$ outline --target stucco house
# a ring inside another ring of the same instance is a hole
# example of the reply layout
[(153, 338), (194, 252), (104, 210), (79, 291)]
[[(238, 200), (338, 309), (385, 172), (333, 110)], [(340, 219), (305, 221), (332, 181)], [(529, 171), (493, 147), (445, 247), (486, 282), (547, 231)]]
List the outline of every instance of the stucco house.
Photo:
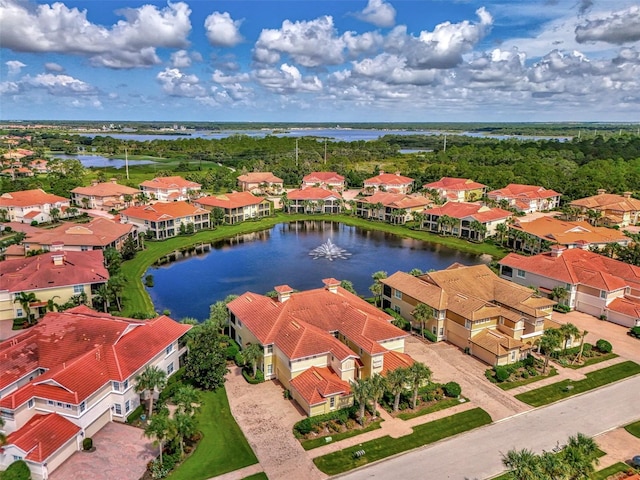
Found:
[(124, 422), (129, 414), (140, 404), (140, 394), (135, 391), (135, 377), (148, 365), (157, 366), (169, 375), (178, 370), (182, 356), (186, 353), (184, 336), (191, 327), (163, 316), (150, 320), (134, 320), (97, 312), (84, 306), (61, 312), (49, 312), (39, 324), (0, 344), (0, 411), (7, 436), (6, 443), (0, 452), (0, 470), (5, 470), (14, 460), (24, 460), (31, 471), (32, 478), (38, 480), (45, 479), (71, 455), (82, 448), (82, 439), (93, 436), (110, 421)]
[(134, 225), (139, 232), (149, 233), (151, 237), (159, 240), (176, 236), (181, 233), (181, 227), (191, 228), (195, 231), (210, 228), (210, 211), (182, 201), (168, 203), (158, 202), (152, 205), (130, 207), (120, 212), (120, 222)]
[(606, 319), (612, 322), (628, 327), (640, 326), (640, 268), (587, 250), (576, 248), (570, 249), (560, 246), (552, 246), (551, 251), (533, 256), (524, 256), (512, 253), (499, 261), (501, 277), (521, 285), (534, 286), (541, 292), (551, 296), (554, 288), (561, 287), (566, 291), (566, 297), (559, 301), (575, 310)]
[(255, 194), (262, 194), (277, 195), (281, 193), (284, 189), (283, 179), (276, 176), (271, 172), (252, 172), (238, 176), (237, 182), (241, 191), (248, 191)]
[(463, 178), (443, 177), (435, 182), (428, 183), (423, 185), (423, 189), (437, 192), (441, 199), (448, 202), (468, 202), (480, 200), (486, 191), (486, 185), (481, 184), (472, 180)]
[(303, 189), (311, 187), (318, 187), (341, 192), (345, 189), (345, 177), (335, 172), (313, 172), (308, 175), (304, 176), (302, 181), (301, 188)]
[(404, 224), (408, 221), (412, 221), (414, 213), (422, 213), (424, 209), (432, 205), (432, 200), (421, 195), (408, 195), (399, 193), (381, 192), (379, 191), (370, 196), (359, 197), (355, 199), (356, 205), (356, 214), (362, 218), (373, 219), (395, 224)]
[(411, 193), (414, 183), (414, 179), (400, 175), (400, 171), (392, 174), (380, 171), (378, 175), (364, 180), (363, 189), (362, 193), (366, 195), (370, 195), (378, 191), (407, 194)]
[(140, 190), (150, 198), (163, 202), (180, 201), (186, 201), (192, 198), (197, 198), (200, 194), (201, 188), (201, 184), (187, 180), (179, 176), (169, 176), (167, 177), (157, 177), (151, 180), (144, 181), (140, 185)]
[(288, 213), (341, 213), (343, 206), (343, 202), (341, 194), (337, 191), (333, 191), (318, 187), (309, 187), (304, 189), (289, 191), (283, 201), (283, 210)]
[(453, 236), (477, 241), (481, 241), (486, 237), (496, 235), (498, 224), (505, 224), (512, 215), (509, 211), (498, 208), (493, 208), (475, 203), (471, 203), (450, 201), (441, 206), (435, 207), (425, 210), (421, 228), (434, 232), (443, 232)]
[(535, 341), (551, 323), (552, 308), (555, 302), (538, 295), (531, 289), (510, 283), (494, 274), (486, 265), (468, 266), (455, 264), (447, 269), (416, 276), (401, 272), (397, 272), (383, 280), (383, 307), (393, 309), (406, 319), (416, 324), (414, 312), (419, 303), (430, 306), (434, 315), (426, 321), (425, 328), (431, 331), (438, 341), (446, 340), (491, 365), (505, 365), (519, 361), (527, 355)]
[(412, 364), (413, 360), (404, 353), (404, 343), (407, 333), (391, 324), (393, 318), (342, 288), (338, 280), (330, 278), (323, 280), (324, 288), (296, 292), (288, 285), (276, 286), (277, 298), (247, 292), (228, 303), (231, 336), (243, 347), (249, 344), (259, 344), (264, 352), (258, 364), (266, 379), (278, 379), (309, 416), (322, 414), (354, 404), (348, 382), (360, 378), (366, 378), (375, 373), (384, 374), (391, 369)]
[(193, 202), (194, 205), (205, 209), (211, 212), (216, 208), (221, 208), (224, 212), (224, 222), (228, 224), (235, 224), (250, 219), (259, 219), (270, 215), (272, 210), (272, 206), (271, 202), (263, 197), (258, 197), (247, 191), (211, 196), (201, 197)]
[(597, 195), (572, 201), (569, 205), (581, 212), (583, 219), (588, 218), (587, 214), (590, 210), (598, 212), (602, 216), (596, 221), (603, 225), (624, 227), (637, 224), (640, 220), (640, 200), (632, 198), (632, 192), (624, 192), (623, 195), (609, 194), (603, 189), (598, 189)]
[(136, 198), (140, 191), (134, 188), (118, 184), (116, 179), (112, 179), (108, 182), (102, 182), (92, 181), (91, 185), (86, 187), (77, 187), (71, 190), (71, 200), (74, 205), (85, 208), (108, 211), (113, 210), (118, 210), (129, 206)]
[(491, 191), (486, 194), (488, 198), (497, 202), (506, 200), (509, 206), (520, 212), (527, 213), (531, 213), (541, 211), (551, 210), (559, 206), (561, 194), (552, 190), (539, 186), (516, 184), (510, 184), (503, 188)]
[(70, 205), (69, 200), (63, 197), (45, 192), (41, 189), (33, 189), (24, 191), (8, 192), (0, 195), (0, 210), (3, 210), (5, 218), (9, 221), (24, 223), (30, 223), (35, 219), (38, 223), (52, 221), (51, 211), (57, 208), (59, 217)]
[[(35, 256), (8, 260), (0, 262), (0, 339), (5, 339), (19, 334), (21, 330), (12, 330), (14, 319), (24, 319), (25, 322), (45, 316), (49, 299), (60, 305), (69, 301), (72, 297), (84, 294), (91, 304), (92, 293), (101, 285), (105, 284), (110, 276), (104, 265), (103, 252), (98, 250), (80, 252), (76, 251), (54, 251)], [(35, 300), (29, 304), (29, 312), (19, 300), (21, 293), (35, 295)]]

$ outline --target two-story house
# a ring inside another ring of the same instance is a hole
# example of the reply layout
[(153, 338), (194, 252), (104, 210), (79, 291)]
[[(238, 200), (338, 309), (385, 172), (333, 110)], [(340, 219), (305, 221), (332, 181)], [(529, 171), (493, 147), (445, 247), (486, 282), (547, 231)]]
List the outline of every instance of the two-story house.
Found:
[(598, 189), (597, 195), (576, 200), (570, 202), (570, 206), (576, 209), (582, 214), (582, 218), (588, 218), (588, 211), (594, 211), (599, 213), (600, 217), (590, 219), (596, 224), (600, 223), (601, 225), (625, 227), (630, 225), (634, 225), (640, 222), (640, 200), (632, 198), (632, 192), (624, 192), (623, 195), (609, 194), (603, 189)]
[(108, 211), (113, 210), (119, 210), (132, 204), (140, 192), (140, 191), (134, 188), (118, 184), (116, 179), (112, 179), (108, 182), (104, 182), (92, 181), (91, 185), (86, 187), (77, 187), (71, 190), (71, 200), (74, 205), (85, 208)]
[(361, 217), (368, 219), (374, 219), (395, 224), (404, 224), (408, 221), (412, 221), (414, 213), (422, 213), (425, 208), (432, 205), (432, 200), (421, 195), (410, 195), (378, 191), (370, 196), (359, 197), (355, 199), (356, 205), (356, 214)]
[(304, 189), (289, 191), (283, 201), (283, 210), (288, 213), (323, 213), (327, 214), (334, 213), (339, 213), (342, 211), (343, 201), (341, 194), (337, 191), (333, 191), (318, 187), (309, 187)]
[(216, 208), (222, 209), (224, 213), (224, 222), (228, 224), (235, 224), (250, 219), (259, 219), (270, 215), (272, 211), (272, 206), (271, 202), (263, 197), (258, 197), (247, 191), (211, 196), (202, 197), (194, 201), (194, 205), (205, 209), (211, 212)]
[(206, 210), (183, 201), (166, 203), (160, 202), (151, 205), (130, 207), (120, 212), (120, 222), (134, 225), (139, 232), (148, 233), (151, 237), (158, 240), (173, 237), (183, 233), (199, 231), (210, 227), (210, 212)]
[(559, 206), (561, 194), (552, 190), (539, 186), (526, 185), (520, 184), (510, 184), (503, 188), (491, 191), (486, 195), (490, 199), (499, 202), (506, 200), (509, 206), (520, 212), (527, 213), (531, 213), (541, 211), (551, 210)]
[(496, 235), (498, 224), (504, 224), (512, 216), (511, 212), (498, 208), (493, 208), (478, 204), (472, 203), (450, 201), (441, 206), (431, 208), (424, 211), (424, 218), (421, 227), (433, 232), (440, 232), (462, 238), (480, 241), (489, 236)]
[(31, 223), (33, 220), (39, 223), (51, 221), (52, 219), (51, 211), (57, 209), (57, 217), (60, 218), (65, 210), (70, 206), (69, 200), (63, 197), (45, 192), (41, 189), (33, 189), (24, 191), (8, 192), (0, 195), (0, 210), (4, 210), (3, 215), (9, 221), (24, 223)]
[(45, 479), (73, 453), (82, 449), (82, 439), (91, 437), (110, 421), (124, 422), (129, 414), (141, 403), (140, 394), (135, 391), (136, 377), (148, 365), (159, 367), (169, 376), (180, 367), (181, 358), (186, 352), (184, 336), (191, 327), (163, 316), (150, 320), (138, 320), (116, 317), (81, 306), (62, 312), (49, 312), (39, 324), (11, 339), (0, 343), (0, 411), (7, 436), (5, 444), (0, 452), (0, 469), (4, 469), (15, 460), (25, 460), (35, 480)]
[(246, 174), (240, 175), (237, 179), (239, 187), (241, 191), (248, 191), (255, 194), (261, 194), (278, 195), (282, 193), (284, 189), (283, 180), (275, 175), (271, 172), (251, 172)]
[(318, 187), (341, 192), (345, 189), (345, 177), (335, 172), (313, 172), (308, 175), (304, 176), (302, 181), (301, 188), (303, 189), (311, 187)]
[(414, 179), (403, 176), (398, 172), (393, 174), (387, 173), (381, 170), (378, 175), (364, 180), (362, 193), (365, 195), (371, 195), (378, 191), (395, 193), (408, 194), (413, 190)]
[(179, 176), (169, 176), (167, 177), (157, 177), (151, 180), (144, 181), (140, 185), (140, 190), (150, 198), (163, 202), (180, 201), (186, 201), (192, 198), (197, 198), (200, 194), (201, 188), (201, 184), (187, 180)]
[(423, 185), (423, 189), (428, 190), (435, 191), (443, 201), (456, 202), (470, 202), (480, 200), (485, 193), (487, 187), (484, 185), (469, 179), (449, 177), (442, 177), (439, 181), (428, 183)]
[(248, 343), (261, 345), (263, 352), (258, 365), (267, 379), (278, 379), (309, 416), (327, 413), (335, 409), (349, 406), (354, 403), (348, 382), (376, 374), (384, 374), (391, 369), (411, 365), (414, 361), (404, 353), (404, 343), (407, 333), (394, 326), (391, 317), (341, 287), (338, 279), (324, 279), (325, 288), (296, 292), (286, 285), (276, 287), (277, 299), (248, 292), (229, 302), (231, 336), (244, 348)]

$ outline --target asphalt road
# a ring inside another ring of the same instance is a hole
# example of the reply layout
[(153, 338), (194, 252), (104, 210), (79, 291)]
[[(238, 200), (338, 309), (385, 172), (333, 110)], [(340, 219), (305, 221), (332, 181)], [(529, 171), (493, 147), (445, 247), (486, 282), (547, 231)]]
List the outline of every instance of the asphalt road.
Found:
[(580, 432), (589, 436), (593, 436), (640, 419), (640, 375), (545, 407), (520, 414), (481, 428), (341, 476), (340, 479), (402, 479), (441, 480), (446, 479), (471, 480), (492, 478), (502, 472), (501, 454), (513, 449), (527, 448), (536, 452), (553, 449), (558, 441), (563, 445), (569, 436)]

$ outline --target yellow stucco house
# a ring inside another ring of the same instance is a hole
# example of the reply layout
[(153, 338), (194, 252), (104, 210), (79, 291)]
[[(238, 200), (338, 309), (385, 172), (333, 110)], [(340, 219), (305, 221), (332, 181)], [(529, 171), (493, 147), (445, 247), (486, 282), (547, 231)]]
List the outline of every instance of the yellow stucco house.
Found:
[(352, 405), (353, 401), (349, 382), (359, 378), (365, 378), (377, 373), (384, 375), (387, 371), (413, 364), (413, 359), (404, 353), (404, 343), (407, 333), (391, 324), (393, 318), (342, 288), (338, 280), (332, 278), (323, 280), (325, 287), (296, 293), (287, 285), (275, 287), (277, 298), (247, 292), (229, 303), (231, 336), (243, 347), (257, 342), (262, 348), (263, 354), (259, 361), (259, 367), (264, 373), (265, 379), (278, 379), (310, 417)]

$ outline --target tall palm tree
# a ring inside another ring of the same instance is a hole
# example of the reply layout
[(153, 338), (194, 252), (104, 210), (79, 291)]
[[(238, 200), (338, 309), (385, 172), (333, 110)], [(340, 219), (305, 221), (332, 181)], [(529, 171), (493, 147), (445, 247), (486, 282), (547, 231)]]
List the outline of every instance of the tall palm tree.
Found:
[(365, 408), (370, 396), (370, 383), (368, 379), (358, 379), (354, 381), (351, 381), (351, 390), (355, 401), (358, 405), (359, 409), (358, 414), (358, 420), (363, 427), (364, 423)]
[(253, 377), (255, 378), (257, 371), (257, 365), (258, 361), (263, 354), (263, 349), (260, 344), (256, 343), (248, 343), (245, 347), (242, 352), (242, 356), (245, 362), (251, 365), (253, 369)]
[(50, 216), (53, 223), (55, 223), (59, 220), (60, 216), (60, 209), (59, 209), (55, 207), (50, 209)]
[(537, 457), (540, 476), (540, 480), (562, 480), (567, 479), (569, 473), (569, 469), (563, 459), (562, 456), (552, 452), (545, 451)]
[(381, 280), (387, 278), (387, 271), (376, 271), (372, 276), (374, 282), (369, 288), (376, 298), (376, 305), (381, 307), (382, 301), (381, 303), (382, 297), (383, 288)]
[(47, 300), (47, 311), (50, 312), (58, 311), (60, 307), (56, 302), (55, 304), (55, 299), (60, 298), (60, 296), (56, 295), (51, 298)]
[(565, 300), (569, 297), (569, 293), (567, 289), (565, 287), (561, 286), (557, 286), (552, 289), (552, 294), (553, 298), (557, 300), (558, 302), (562, 304), (564, 299)]
[(580, 433), (575, 436), (570, 436), (566, 446), (563, 450), (563, 457), (570, 473), (568, 477), (572, 480), (578, 480), (589, 479), (595, 471), (595, 466), (599, 464), (598, 456), (599, 452), (598, 446), (592, 438)]
[(543, 368), (542, 374), (545, 374), (548, 366), (551, 354), (561, 345), (561, 335), (558, 329), (546, 329), (540, 339), (540, 349), (544, 350), (545, 360)]
[(563, 339), (563, 354), (566, 353), (567, 345), (571, 339), (577, 339), (580, 335), (580, 331), (573, 323), (567, 323), (562, 325), (559, 329), (561, 335)]
[(409, 273), (410, 275), (415, 276), (419, 276), (423, 274), (424, 273), (421, 269), (417, 268), (414, 268), (409, 271)]
[(505, 223), (501, 223), (496, 226), (496, 231), (499, 236), (501, 245), (505, 243), (504, 242), (506, 235), (508, 231), (508, 227)]
[(422, 303), (418, 303), (416, 307), (413, 312), (413, 316), (415, 320), (419, 322), (421, 326), (421, 334), (424, 339), (424, 330), (426, 322), (430, 319), (434, 317), (434, 312), (433, 308), (426, 304)]
[(155, 390), (161, 391), (166, 386), (167, 378), (165, 371), (156, 366), (147, 365), (141, 373), (135, 377), (136, 386), (135, 389), (137, 393), (144, 392), (147, 397), (148, 395), (148, 417), (151, 417), (153, 410), (153, 394)]
[(373, 412), (372, 420), (375, 420), (377, 417), (377, 410), (378, 402), (380, 398), (384, 393), (386, 389), (386, 383), (385, 379), (382, 375), (378, 374), (374, 374), (369, 378), (370, 384), (370, 395), (372, 400)]
[(505, 467), (509, 469), (514, 480), (540, 480), (540, 472), (538, 458), (533, 452), (527, 449), (523, 449), (521, 450), (510, 450), (505, 454), (502, 455), (502, 462)]
[(184, 454), (184, 439), (191, 436), (197, 432), (197, 425), (194, 416), (180, 411), (175, 412), (172, 423), (179, 445), (181, 458)]
[(110, 304), (110, 293), (107, 284), (101, 284), (96, 290), (93, 296), (93, 302), (96, 302), (102, 305), (104, 312), (108, 312)]
[(393, 412), (398, 412), (400, 397), (403, 391), (405, 391), (409, 378), (409, 370), (405, 368), (398, 368), (388, 373), (386, 378), (389, 391), (394, 397)]
[(173, 396), (173, 400), (176, 405), (177, 409), (176, 411), (192, 416), (197, 409), (197, 405), (200, 400), (200, 395), (198, 390), (190, 384), (181, 384), (179, 388), (175, 392)]
[(163, 465), (163, 450), (166, 441), (175, 438), (175, 424), (169, 416), (169, 413), (167, 409), (162, 409), (152, 420), (151, 418), (144, 431), (144, 435), (150, 438), (154, 438), (159, 448), (159, 452), (160, 464)]
[(484, 224), (477, 220), (472, 220), (474, 221), (470, 222), (469, 229), (476, 233), (475, 241), (480, 241), (486, 233), (487, 232), (487, 228)]
[(429, 382), (431, 378), (432, 373), (429, 367), (419, 362), (415, 362), (409, 369), (409, 382), (412, 388), (413, 393), (412, 400), (412, 408), (415, 409), (417, 405), (418, 392), (420, 388), (424, 384)]
[(588, 331), (584, 330), (580, 336), (581, 338), (580, 347), (578, 353), (572, 363), (573, 364), (580, 362), (581, 360), (584, 348), (584, 344)]
[(32, 321), (31, 314), (31, 304), (39, 301), (34, 292), (20, 292), (15, 294), (14, 303), (20, 303), (21, 307), (27, 317), (27, 321), (30, 325)]

